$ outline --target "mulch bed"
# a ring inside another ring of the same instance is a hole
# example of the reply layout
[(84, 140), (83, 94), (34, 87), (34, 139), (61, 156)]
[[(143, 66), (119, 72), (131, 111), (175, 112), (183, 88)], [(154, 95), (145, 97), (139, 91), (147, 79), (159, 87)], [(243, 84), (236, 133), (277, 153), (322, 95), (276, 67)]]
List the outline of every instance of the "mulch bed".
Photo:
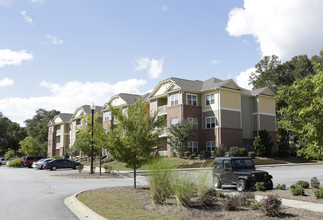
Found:
[(207, 208), (199, 206), (194, 200), (190, 208), (186, 208), (182, 207), (178, 207), (174, 198), (167, 199), (163, 205), (159, 205), (153, 204), (151, 197), (150, 191), (148, 187), (138, 187), (136, 190), (132, 187), (113, 187), (109, 188), (96, 189), (101, 196), (109, 196), (109, 193), (120, 193), (120, 196), (125, 195), (130, 195), (138, 199), (139, 204), (142, 209), (152, 211), (169, 216), (173, 216), (179, 219), (222, 219), (226, 220), (237, 219), (245, 220), (256, 219), (306, 219), (310, 220), (323, 219), (323, 213), (312, 212), (307, 210), (283, 207), (280, 217), (271, 217), (265, 216), (261, 210), (252, 210), (248, 207), (240, 207), (234, 211), (225, 211), (222, 207), (224, 200), (223, 198), (216, 198), (216, 204), (212, 207)]
[(98, 172), (94, 173), (95, 174), (90, 174), (90, 173), (86, 171), (82, 171), (81, 173), (77, 172), (68, 174), (62, 174), (50, 176), (53, 177), (63, 178), (76, 179), (92, 179), (109, 178), (123, 178), (123, 177), (115, 173), (107, 173), (103, 172), (101, 173), (102, 175)]

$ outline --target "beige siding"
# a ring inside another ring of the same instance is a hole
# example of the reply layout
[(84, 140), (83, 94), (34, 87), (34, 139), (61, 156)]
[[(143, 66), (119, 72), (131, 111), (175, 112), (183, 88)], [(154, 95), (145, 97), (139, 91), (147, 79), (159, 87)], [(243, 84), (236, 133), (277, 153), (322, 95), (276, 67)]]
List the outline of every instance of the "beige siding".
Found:
[(259, 111), (260, 113), (275, 114), (275, 99), (270, 97), (259, 96)]
[(153, 113), (157, 111), (157, 100), (154, 100), (150, 101), (150, 113)]
[(119, 97), (116, 98), (111, 101), (111, 105), (114, 106), (119, 106), (127, 104), (124, 100)]
[(166, 91), (172, 83), (171, 81), (167, 81), (167, 82), (162, 83), (157, 90), (153, 95), (154, 96), (158, 96), (166, 93)]
[[(218, 99), (219, 99), (218, 92), (218, 91), (212, 91), (214, 92), (202, 93), (200, 100), (201, 99), (202, 112), (203, 111), (210, 111), (218, 109), (218, 102), (219, 104)], [(206, 95), (214, 93), (215, 97), (215, 101), (214, 104), (210, 105), (206, 105)]]
[(221, 104), (221, 108), (225, 108), (234, 109), (240, 110), (241, 108), (240, 98), (241, 96), (240, 92), (231, 91), (227, 90), (220, 90), (220, 96)]
[(55, 118), (54, 123), (57, 124), (58, 124), (63, 122), (59, 116)]

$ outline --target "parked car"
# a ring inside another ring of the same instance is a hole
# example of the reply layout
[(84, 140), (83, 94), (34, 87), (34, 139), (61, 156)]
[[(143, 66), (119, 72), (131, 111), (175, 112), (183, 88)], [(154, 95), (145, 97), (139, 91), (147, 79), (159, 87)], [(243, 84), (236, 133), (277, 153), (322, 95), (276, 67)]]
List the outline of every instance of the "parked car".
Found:
[(7, 158), (0, 158), (0, 167), (2, 165), (6, 165), (6, 163), (10, 160)]
[(26, 157), (25, 157), (23, 162), (24, 164), (24, 166), (26, 166), (30, 168), (31, 168), (33, 163), (36, 162), (41, 159), (46, 158), (46, 156), (28, 156)]
[(267, 173), (266, 171), (256, 170), (252, 159), (244, 157), (218, 157), (220, 158), (215, 158), (213, 166), (213, 183), (215, 188), (220, 188), (224, 185), (236, 185), (236, 189), (240, 192), (245, 190), (253, 186), (258, 182), (264, 182), (265, 186), (267, 190), (272, 190), (273, 187), (272, 176)]
[(44, 163), (43, 169), (49, 169), (53, 171), (57, 170), (55, 169), (67, 168), (71, 168), (76, 169), (76, 166), (80, 165), (84, 166), (81, 163), (73, 161), (66, 159), (54, 159), (52, 160)]
[(44, 163), (50, 161), (54, 159), (52, 158), (45, 158), (41, 159), (38, 161), (34, 163), (33, 163), (32, 167), (36, 169), (43, 169)]

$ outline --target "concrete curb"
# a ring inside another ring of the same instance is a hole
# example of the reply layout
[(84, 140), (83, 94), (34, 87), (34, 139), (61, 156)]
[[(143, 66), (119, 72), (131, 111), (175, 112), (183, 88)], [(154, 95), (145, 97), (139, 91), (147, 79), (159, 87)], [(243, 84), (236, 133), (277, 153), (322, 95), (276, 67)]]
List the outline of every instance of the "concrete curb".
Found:
[(82, 191), (66, 198), (64, 201), (64, 203), (70, 210), (72, 212), (80, 219), (83, 220), (87, 219), (87, 220), (91, 219), (92, 220), (108, 220), (95, 212), (86, 206), (76, 198), (76, 196), (85, 191)]

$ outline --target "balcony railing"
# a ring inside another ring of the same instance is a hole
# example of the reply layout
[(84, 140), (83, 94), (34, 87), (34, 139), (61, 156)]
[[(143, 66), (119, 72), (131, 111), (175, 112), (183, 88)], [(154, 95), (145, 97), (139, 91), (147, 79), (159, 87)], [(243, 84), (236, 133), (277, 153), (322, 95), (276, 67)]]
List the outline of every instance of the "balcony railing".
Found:
[(56, 135), (60, 135), (61, 134), (61, 130), (59, 129), (57, 130), (56, 131)]
[(159, 136), (160, 137), (166, 137), (168, 135), (166, 127)]
[(163, 115), (167, 114), (167, 105), (162, 105), (164, 106), (159, 106), (158, 109), (158, 115)]

